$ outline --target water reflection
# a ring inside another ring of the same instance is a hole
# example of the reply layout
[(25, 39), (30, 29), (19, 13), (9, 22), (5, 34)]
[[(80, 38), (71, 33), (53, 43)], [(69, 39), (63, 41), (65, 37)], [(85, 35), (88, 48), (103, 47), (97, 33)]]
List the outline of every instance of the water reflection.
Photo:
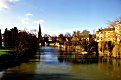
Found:
[(82, 55), (78, 53), (74, 52), (59, 52), (58, 56), (58, 60), (61, 62), (65, 62), (78, 63), (85, 63), (83, 64), (88, 63), (98, 63), (99, 59), (99, 57), (94, 55), (87, 55), (89, 54)]
[[(83, 63), (74, 64), (76, 63), (72, 63), (68, 60), (74, 58), (74, 56), (69, 54), (73, 54), (75, 52), (67, 52), (69, 53), (64, 52), (64, 53), (59, 51), (59, 50), (52, 47), (42, 47), (39, 52), (40, 52), (41, 55), (37, 55), (41, 58), (38, 59), (41, 61), (37, 62), (33, 62), (29, 61), (30, 62), (23, 63), (18, 66), (11, 68), (9, 68), (1, 72), (0, 73), (1, 80), (35, 80), (68, 80), (66, 79), (73, 80), (107, 80), (121, 80), (121, 59), (103, 58), (99, 59), (98, 62), (90, 64), (91, 63), (81, 64)], [(69, 55), (61, 55), (63, 54), (67, 54)]]
[(121, 65), (121, 60), (119, 59), (115, 59), (107, 58), (105, 62), (102, 62), (98, 63), (98, 68), (102, 74), (103, 73), (106, 77), (107, 75), (107, 80), (109, 77), (113, 80), (120, 80), (121, 79), (121, 75), (120, 71), (121, 73), (121, 68), (120, 63)]
[(0, 74), (0, 79), (3, 77), (4, 71), (1, 71)]

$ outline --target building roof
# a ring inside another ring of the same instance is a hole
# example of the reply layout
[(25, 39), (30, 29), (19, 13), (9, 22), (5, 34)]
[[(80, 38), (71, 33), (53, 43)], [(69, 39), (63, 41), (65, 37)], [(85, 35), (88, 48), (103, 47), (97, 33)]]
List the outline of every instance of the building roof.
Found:
[(100, 29), (97, 31), (96, 32), (96, 33), (100, 32), (109, 31), (114, 31), (116, 29), (114, 28), (103, 28), (105, 29)]

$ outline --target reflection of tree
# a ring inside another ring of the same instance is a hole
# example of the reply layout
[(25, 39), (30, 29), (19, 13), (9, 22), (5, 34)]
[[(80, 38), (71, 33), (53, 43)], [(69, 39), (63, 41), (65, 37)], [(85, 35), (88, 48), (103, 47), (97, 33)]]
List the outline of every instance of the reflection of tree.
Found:
[(91, 56), (90, 54), (83, 55), (79, 55), (75, 53), (77, 52), (71, 53), (73, 52), (60, 52), (58, 56), (59, 63), (60, 62), (66, 62), (79, 63), (97, 63), (98, 61), (98, 57), (94, 55)]
[(6, 70), (4, 73), (4, 74), (1, 79), (1, 80), (5, 80), (9, 79), (16, 80), (14, 79), (19, 80), (26, 80), (30, 79), (35, 80), (35, 77), (34, 77), (37, 70), (37, 63), (35, 62), (30, 62), (26, 63), (22, 63), (21, 65), (11, 68), (9, 69), (11, 70)]

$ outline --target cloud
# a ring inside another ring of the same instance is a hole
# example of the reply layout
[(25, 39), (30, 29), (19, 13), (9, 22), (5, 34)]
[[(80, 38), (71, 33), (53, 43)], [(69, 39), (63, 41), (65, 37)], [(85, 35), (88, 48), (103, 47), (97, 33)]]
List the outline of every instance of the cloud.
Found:
[(28, 20), (26, 20), (22, 19), (21, 22), (23, 24), (28, 24)]
[(0, 0), (0, 11), (9, 9), (11, 5), (12, 5), (16, 2), (19, 2), (21, 0)]
[(10, 2), (17, 2), (21, 0), (19, 0), (7, 0)]
[(45, 21), (41, 19), (39, 20), (35, 20), (34, 22), (35, 24), (44, 23)]
[(8, 7), (9, 9), (8, 4), (6, 0), (0, 0), (0, 11), (4, 9), (8, 9)]
[(26, 17), (17, 16), (17, 18), (21, 20), (21, 19), (30, 20), (28, 19), (30, 18)]
[(26, 13), (25, 15), (24, 13), (24, 17), (18, 16), (17, 18), (20, 20), (21, 24), (28, 24), (29, 22), (29, 18), (30, 20), (29, 16), (33, 16), (34, 15), (30, 13)]
[(28, 13), (24, 15), (28, 16), (32, 16), (34, 15), (30, 13)]
[(30, 22), (28, 20), (30, 19), (28, 17), (24, 17), (18, 16), (17, 18), (20, 20), (21, 24), (28, 24)]

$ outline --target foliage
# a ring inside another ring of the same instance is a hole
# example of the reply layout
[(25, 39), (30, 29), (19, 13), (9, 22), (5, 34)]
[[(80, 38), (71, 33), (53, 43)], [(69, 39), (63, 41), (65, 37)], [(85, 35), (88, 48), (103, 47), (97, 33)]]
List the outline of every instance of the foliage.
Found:
[(38, 47), (38, 40), (36, 36), (32, 34), (28, 33), (24, 31), (23, 32), (19, 32), (18, 34), (18, 38), (16, 42), (16, 47), (15, 48), (18, 54), (23, 53), (28, 51), (31, 52), (35, 52)]
[(44, 37), (43, 42), (48, 42), (48, 38), (51, 36), (48, 34), (44, 34), (43, 39)]
[(58, 40), (60, 45), (64, 45), (64, 43), (66, 40), (65, 36), (63, 34), (59, 34), (58, 38), (59, 36), (59, 39)]
[(87, 51), (88, 47), (87, 45), (88, 45), (87, 41), (85, 39), (81, 41), (81, 45), (82, 45), (85, 51)]
[(91, 32), (87, 30), (83, 30), (82, 33), (83, 34), (89, 34)]
[(0, 49), (2, 46), (2, 40), (1, 29), (0, 30)]
[(9, 30), (6, 29), (8, 28), (5, 29), (4, 36), (4, 46), (7, 47), (14, 48), (15, 47), (15, 43), (18, 36), (18, 29), (15, 27)]
[(65, 35), (65, 37), (71, 37), (71, 35), (68, 31)]
[(97, 57), (99, 55), (98, 52), (98, 43), (95, 41), (93, 40), (89, 42), (87, 52), (90, 53), (96, 52)]
[(72, 37), (71, 42), (72, 40), (72, 45), (77, 46), (75, 45), (79, 45), (81, 37), (80, 32), (81, 31), (73, 31)]

